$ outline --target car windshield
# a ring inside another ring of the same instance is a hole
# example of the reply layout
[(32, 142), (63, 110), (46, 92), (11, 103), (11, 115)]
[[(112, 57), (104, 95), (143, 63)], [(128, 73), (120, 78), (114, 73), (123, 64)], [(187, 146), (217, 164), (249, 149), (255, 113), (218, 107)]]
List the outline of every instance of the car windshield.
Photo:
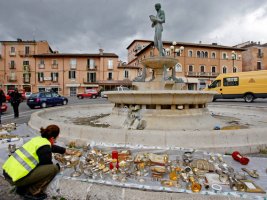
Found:
[(30, 96), (33, 98), (37, 98), (38, 97), (38, 93), (35, 93)]

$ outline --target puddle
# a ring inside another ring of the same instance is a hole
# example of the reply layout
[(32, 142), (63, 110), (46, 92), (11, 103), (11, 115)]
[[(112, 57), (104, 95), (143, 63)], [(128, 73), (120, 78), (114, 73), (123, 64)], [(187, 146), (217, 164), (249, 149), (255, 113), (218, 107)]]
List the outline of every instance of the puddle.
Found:
[(85, 125), (89, 126), (96, 127), (106, 128), (110, 126), (110, 125), (105, 123), (101, 123), (97, 120), (99, 119), (110, 115), (111, 114), (102, 114), (98, 115), (89, 117), (78, 117), (73, 119), (72, 122), (73, 123), (77, 125)]

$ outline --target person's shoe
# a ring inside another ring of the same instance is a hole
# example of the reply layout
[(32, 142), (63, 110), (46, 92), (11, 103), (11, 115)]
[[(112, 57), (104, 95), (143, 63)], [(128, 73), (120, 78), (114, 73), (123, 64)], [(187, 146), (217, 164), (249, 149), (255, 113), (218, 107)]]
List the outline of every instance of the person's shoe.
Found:
[(43, 200), (47, 198), (47, 194), (43, 193), (40, 193), (35, 195), (27, 194), (24, 196), (24, 200)]
[(16, 193), (17, 194), (21, 196), (24, 196), (27, 192), (26, 188), (22, 187), (16, 187), (15, 191)]

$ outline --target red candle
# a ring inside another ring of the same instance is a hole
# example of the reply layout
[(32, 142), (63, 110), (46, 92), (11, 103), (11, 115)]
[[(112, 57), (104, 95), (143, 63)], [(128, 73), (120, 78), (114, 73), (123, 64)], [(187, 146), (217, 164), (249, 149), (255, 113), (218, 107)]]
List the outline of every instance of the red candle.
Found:
[(112, 159), (118, 159), (118, 151), (114, 150), (112, 152)]
[(114, 168), (114, 167), (111, 161), (109, 164), (110, 171), (111, 170)]

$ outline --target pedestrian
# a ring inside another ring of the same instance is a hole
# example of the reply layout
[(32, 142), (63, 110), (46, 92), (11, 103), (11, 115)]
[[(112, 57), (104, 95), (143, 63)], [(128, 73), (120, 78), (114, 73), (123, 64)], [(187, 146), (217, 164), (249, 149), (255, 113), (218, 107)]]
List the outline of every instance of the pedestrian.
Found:
[(14, 118), (18, 118), (19, 116), (19, 104), (21, 103), (22, 99), (22, 95), (19, 93), (17, 88), (15, 88), (15, 90), (11, 93), (10, 94), (10, 102), (13, 108), (14, 112)]
[(2, 109), (1, 110), (3, 103), (7, 102), (6, 101), (6, 97), (5, 94), (1, 88), (0, 90), (0, 123), (1, 125), (1, 121)]
[(41, 136), (38, 136), (33, 138), (18, 149), (7, 159), (3, 166), (3, 174), (5, 178), (11, 185), (15, 185), (17, 194), (24, 196), (25, 199), (35, 199), (39, 200), (46, 199), (47, 196), (44, 191), (48, 185), (60, 170), (59, 164), (53, 164), (52, 159), (52, 153), (71, 154), (71, 151), (62, 147), (55, 145), (54, 143), (58, 137), (60, 130), (57, 125), (50, 125), (45, 128), (40, 129)]

